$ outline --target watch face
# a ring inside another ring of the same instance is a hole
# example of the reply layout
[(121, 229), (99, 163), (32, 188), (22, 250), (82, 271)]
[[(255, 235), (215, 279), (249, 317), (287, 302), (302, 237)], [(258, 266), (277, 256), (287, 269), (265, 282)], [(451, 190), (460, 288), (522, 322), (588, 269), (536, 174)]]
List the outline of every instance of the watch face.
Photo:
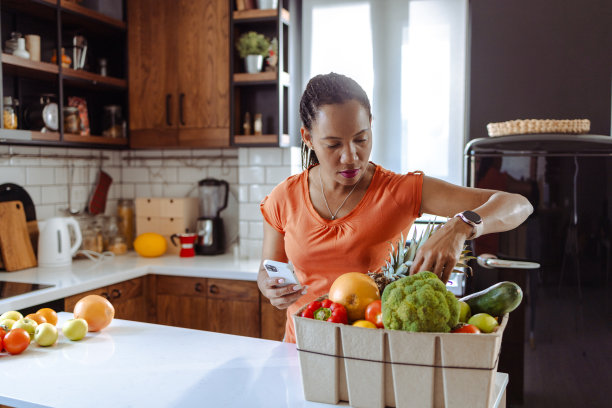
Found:
[(474, 223), (477, 224), (481, 223), (482, 219), (481, 218), (476, 212), (471, 211), (467, 210), (469, 211), (465, 211), (462, 213), (465, 218)]
[(58, 130), (58, 105), (53, 102), (44, 106), (42, 113), (43, 120), (46, 127), (51, 130), (56, 131)]

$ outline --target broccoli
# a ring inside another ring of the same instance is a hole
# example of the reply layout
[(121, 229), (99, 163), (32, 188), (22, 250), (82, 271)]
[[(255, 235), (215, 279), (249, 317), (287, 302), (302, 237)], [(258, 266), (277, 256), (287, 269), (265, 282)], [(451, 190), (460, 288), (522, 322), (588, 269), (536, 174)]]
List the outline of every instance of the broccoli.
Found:
[(411, 276), (404, 277), (393, 282), (386, 287), (382, 296), (382, 304), (383, 324), (386, 329), (401, 330), (413, 332), (448, 332), (458, 324), (460, 306), (458, 301), (452, 293), (447, 290), (445, 285), (434, 273), (423, 271)]

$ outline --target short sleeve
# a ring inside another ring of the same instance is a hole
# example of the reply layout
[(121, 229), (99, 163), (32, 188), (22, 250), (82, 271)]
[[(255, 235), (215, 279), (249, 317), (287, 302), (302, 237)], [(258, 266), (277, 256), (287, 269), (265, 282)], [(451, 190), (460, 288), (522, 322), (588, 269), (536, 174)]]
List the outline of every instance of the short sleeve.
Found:
[(405, 209), (405, 211), (413, 217), (418, 218), (421, 214), (422, 189), (423, 183), (423, 172), (417, 171), (401, 175), (397, 174), (392, 174), (388, 184), (389, 192), (399, 208)]
[(260, 204), (260, 210), (266, 222), (279, 232), (284, 233), (284, 222), (282, 221), (280, 204), (275, 195), (273, 190), (270, 194), (263, 199)]

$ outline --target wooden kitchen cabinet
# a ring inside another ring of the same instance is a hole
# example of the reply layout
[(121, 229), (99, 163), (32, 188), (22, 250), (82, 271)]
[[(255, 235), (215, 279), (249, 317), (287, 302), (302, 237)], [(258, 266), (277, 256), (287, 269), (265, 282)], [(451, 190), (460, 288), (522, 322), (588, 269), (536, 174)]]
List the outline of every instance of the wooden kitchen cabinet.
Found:
[(167, 325), (204, 330), (208, 330), (207, 307), (207, 278), (201, 278), (182, 277), (172, 276), (158, 275), (151, 278), (155, 279), (156, 293), (156, 297), (155, 301), (156, 305), (157, 323)]
[(230, 142), (229, 25), (229, 2), (222, 0), (179, 1), (171, 0), (160, 0), (153, 2), (146, 0), (131, 0), (127, 4), (129, 30), (128, 34), (129, 64), (130, 145), (134, 148), (182, 147), (228, 147)]
[(78, 301), (85, 296), (94, 294), (107, 298), (113, 305), (115, 309), (115, 318), (137, 321), (148, 322), (154, 322), (154, 318), (149, 311), (150, 307), (147, 294), (148, 288), (147, 277), (141, 277), (118, 283), (75, 295), (70, 296), (64, 299), (64, 311), (69, 312), (73, 312), (75, 306)]
[(260, 305), (261, 327), (261, 338), (278, 341), (282, 341), (284, 337), (287, 312), (286, 310), (280, 310), (273, 306), (267, 298), (260, 294)]

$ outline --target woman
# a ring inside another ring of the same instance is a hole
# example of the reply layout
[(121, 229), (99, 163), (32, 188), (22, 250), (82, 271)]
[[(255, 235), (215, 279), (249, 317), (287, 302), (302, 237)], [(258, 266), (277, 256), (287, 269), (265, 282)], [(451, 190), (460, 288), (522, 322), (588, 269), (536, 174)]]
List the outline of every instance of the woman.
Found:
[(385, 264), (390, 248), (389, 242), (398, 242), (401, 233), (405, 236), (416, 218), (423, 213), (449, 217), (448, 222), (425, 243), (418, 252), (411, 269), (410, 274), (425, 270), (435, 272), (445, 283), (459, 257), (465, 241), (484, 234), (509, 230), (521, 224), (533, 210), (524, 196), (497, 191), (469, 188), (454, 185), (426, 176), (419, 172), (399, 175), (369, 161), (372, 146), (371, 109), (367, 95), (355, 81), (342, 75), (332, 73), (311, 78), (305, 90), (300, 105), (302, 143), (308, 152), (304, 172), (288, 178), (276, 187), (260, 204), (264, 220), (263, 259), (293, 263), (300, 285), (278, 287), (283, 283), (269, 277), (261, 265), (257, 283), (262, 293), (277, 308), (287, 310), (285, 341), (295, 342), (292, 315), (303, 305), (326, 293), (335, 279), (343, 273), (377, 271)]

